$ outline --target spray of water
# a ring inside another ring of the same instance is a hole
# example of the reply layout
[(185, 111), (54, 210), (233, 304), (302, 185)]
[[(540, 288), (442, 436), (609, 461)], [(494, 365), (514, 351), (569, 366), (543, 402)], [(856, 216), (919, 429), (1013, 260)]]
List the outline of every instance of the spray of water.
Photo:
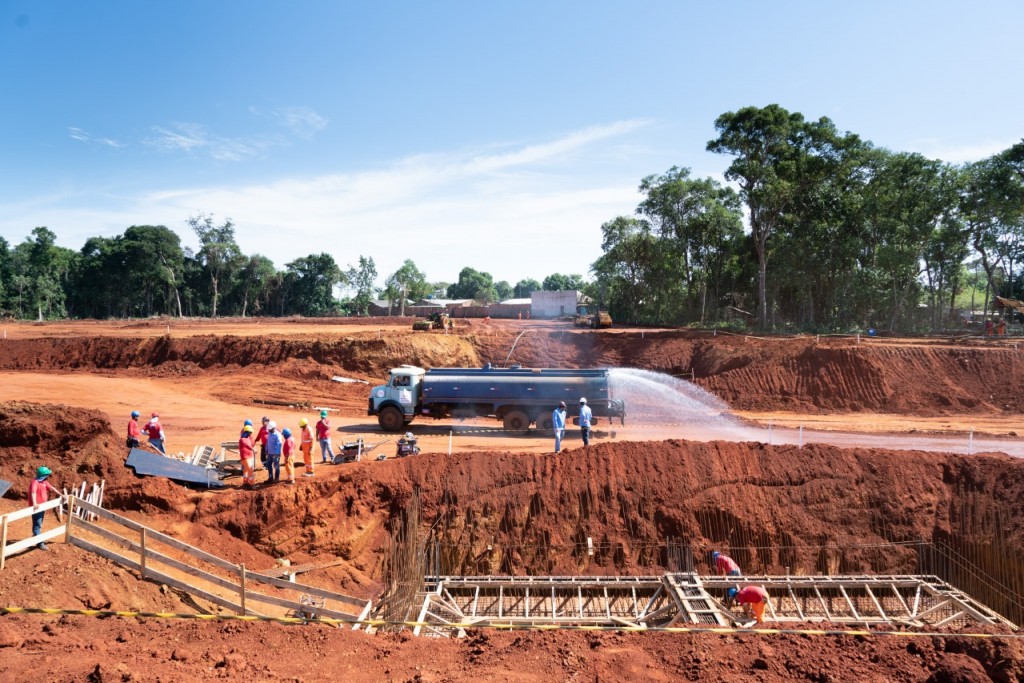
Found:
[(616, 368), (609, 371), (613, 398), (625, 400), (628, 424), (648, 429), (654, 434), (667, 432), (673, 437), (695, 440), (758, 440), (758, 430), (749, 428), (729, 412), (729, 406), (711, 393), (690, 382), (661, 373), (638, 369)]

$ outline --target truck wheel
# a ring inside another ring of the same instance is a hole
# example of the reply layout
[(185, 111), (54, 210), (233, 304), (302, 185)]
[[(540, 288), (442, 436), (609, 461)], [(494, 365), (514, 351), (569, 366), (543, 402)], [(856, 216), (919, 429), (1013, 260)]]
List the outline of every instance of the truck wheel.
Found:
[(526, 431), (531, 421), (529, 417), (525, 412), (518, 410), (514, 410), (507, 413), (504, 417), (504, 428), (509, 431), (520, 432)]
[(384, 431), (393, 432), (398, 432), (402, 430), (405, 424), (405, 417), (399, 409), (393, 406), (386, 406), (379, 411), (378, 418), (379, 425)]

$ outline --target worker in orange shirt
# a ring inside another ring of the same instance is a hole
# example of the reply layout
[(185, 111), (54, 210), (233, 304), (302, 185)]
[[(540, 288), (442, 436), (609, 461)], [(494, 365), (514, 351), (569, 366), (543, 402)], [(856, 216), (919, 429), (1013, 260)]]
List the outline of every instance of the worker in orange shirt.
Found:
[(131, 449), (139, 447), (141, 435), (142, 433), (138, 421), (140, 414), (138, 410), (132, 410), (127, 429), (126, 446)]
[(283, 465), (287, 483), (290, 484), (295, 484), (295, 473), (294, 460), (296, 448), (296, 443), (289, 428), (284, 428), (282, 432), (284, 439), (282, 449)]
[(243, 428), (239, 441), (239, 450), (243, 473), (243, 488), (249, 488), (255, 485), (254, 460), (253, 428), (251, 424), (247, 424)]
[(300, 434), (300, 450), (303, 455), (305, 469), (304, 476), (314, 477), (314, 467), (312, 457), (312, 449), (314, 438), (307, 419), (303, 418), (299, 420)]
[(735, 587), (728, 590), (728, 603), (734, 601), (743, 607), (748, 617), (752, 613), (758, 625), (764, 623), (764, 612), (769, 600), (769, 596), (766, 590), (761, 586), (748, 585), (741, 589)]

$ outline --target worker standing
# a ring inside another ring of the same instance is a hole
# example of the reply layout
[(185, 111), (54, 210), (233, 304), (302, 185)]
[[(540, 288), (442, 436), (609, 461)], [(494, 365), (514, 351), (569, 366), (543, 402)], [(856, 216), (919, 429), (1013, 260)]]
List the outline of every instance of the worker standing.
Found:
[(266, 447), (268, 435), (269, 434), (267, 426), (270, 422), (270, 418), (264, 415), (261, 419), (261, 427), (258, 431), (254, 439), (254, 445), (259, 443), (260, 451), (260, 461), (263, 467), (266, 468), (266, 457), (267, 451)]
[[(253, 423), (250, 419), (245, 419), (247, 420), (244, 420), (242, 431), (241, 430), (239, 439), (240, 438), (245, 434), (245, 427), (247, 426), (252, 427)], [(251, 432), (254, 430), (250, 429), (249, 431)]]
[(253, 428), (251, 424), (243, 426), (242, 432), (239, 439), (239, 451), (243, 474), (243, 488), (250, 488), (255, 485), (254, 460), (254, 444), (252, 436), (253, 432)]
[(561, 401), (552, 414), (552, 425), (554, 433), (555, 445), (555, 453), (560, 453), (561, 442), (565, 432), (566, 412), (566, 405), (564, 401)]
[(331, 445), (330, 430), (330, 425), (327, 410), (320, 410), (320, 419), (315, 425), (316, 434), (321, 450), (323, 463), (333, 463), (334, 457)]
[[(52, 491), (59, 496), (60, 492), (47, 481), (52, 472), (47, 466), (41, 466), (37, 468), (36, 476), (29, 485), (29, 504), (33, 507), (32, 520), (32, 537), (39, 536), (42, 532), (45, 511), (39, 511), (39, 507), (48, 501), (49, 492)], [(47, 543), (40, 541), (36, 547), (41, 550), (48, 550)]]
[(1000, 318), (998, 323), (996, 325), (996, 332), (997, 336), (1006, 336), (1006, 322), (1005, 318)]
[(313, 435), (310, 429), (306, 417), (299, 420), (300, 434), (300, 450), (302, 451), (305, 468), (304, 476), (314, 477), (314, 468), (312, 459)]
[(745, 612), (749, 616), (752, 614), (758, 624), (764, 624), (764, 612), (769, 600), (769, 596), (766, 590), (762, 586), (748, 585), (741, 589), (735, 588), (730, 588), (728, 592), (728, 598), (729, 602), (734, 601), (743, 607)]
[(140, 415), (139, 411), (133, 409), (127, 428), (126, 446), (129, 448), (137, 448), (140, 444), (140, 440), (142, 432), (138, 424), (138, 419)]
[(283, 465), (287, 483), (295, 485), (295, 471), (294, 460), (296, 449), (296, 443), (289, 428), (284, 428), (282, 432), (283, 439), (282, 452)]
[(283, 446), (283, 440), (280, 433), (276, 430), (276, 422), (268, 421), (267, 428), (268, 433), (266, 441), (266, 467), (268, 474), (267, 483), (273, 483), (280, 480), (280, 476), (281, 454)]
[(160, 453), (166, 455), (165, 446), (165, 434), (163, 429), (159, 422), (159, 416), (157, 412), (152, 412), (150, 420), (142, 430), (148, 435), (148, 443), (154, 447)]
[(592, 412), (587, 403), (587, 399), (583, 396), (580, 401), (579, 423), (581, 430), (583, 445), (588, 447), (592, 420)]
[(717, 551), (712, 553), (712, 561), (716, 573), (725, 576), (742, 576), (742, 573), (737, 563), (729, 556)]

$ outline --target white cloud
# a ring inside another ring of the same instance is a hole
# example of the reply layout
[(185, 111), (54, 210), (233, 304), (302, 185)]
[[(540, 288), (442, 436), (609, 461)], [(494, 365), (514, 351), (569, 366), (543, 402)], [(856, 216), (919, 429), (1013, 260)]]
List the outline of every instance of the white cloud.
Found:
[(181, 152), (207, 155), (218, 161), (238, 161), (253, 157), (259, 154), (274, 143), (266, 140), (225, 137), (212, 134), (201, 124), (187, 122), (174, 124), (170, 127), (156, 126), (152, 128), (153, 134), (143, 140), (144, 144), (165, 152)]
[[(261, 184), (182, 188), (155, 191), (136, 197), (104, 200), (112, 208), (82, 207), (86, 199), (70, 197), (40, 206), (0, 207), (0, 224), (47, 225), (62, 237), (61, 243), (76, 248), (97, 232), (113, 236), (134, 223), (164, 224), (179, 232), (185, 244), (196, 244), (183, 222), (198, 211), (214, 213), (216, 220), (233, 219), (239, 244), (246, 253), (263, 253), (279, 267), (298, 257), (326, 250), (344, 267), (362, 255), (374, 257), (382, 279), (410, 257), (434, 280), (454, 280), (462, 267), (471, 266), (512, 282), (524, 277), (542, 278), (554, 272), (587, 274), (590, 265), (600, 254), (600, 224), (621, 214), (632, 214), (639, 199), (635, 186), (650, 164), (645, 157), (622, 160), (615, 151), (620, 141), (646, 124), (641, 121), (628, 121), (582, 129), (543, 143), (511, 145), (450, 153), (410, 156), (380, 168), (310, 177), (289, 177)], [(214, 143), (203, 129), (180, 127), (163, 131), (161, 144), (191, 152), (205, 149)]]
[(317, 133), (325, 129), (329, 121), (308, 107), (292, 106), (277, 109), (271, 112), (272, 116), (294, 135), (306, 139), (312, 138)]
[(96, 138), (86, 131), (77, 127), (68, 127), (69, 137), (80, 142), (97, 144), (114, 148), (120, 148), (126, 146), (122, 143), (112, 138)]

